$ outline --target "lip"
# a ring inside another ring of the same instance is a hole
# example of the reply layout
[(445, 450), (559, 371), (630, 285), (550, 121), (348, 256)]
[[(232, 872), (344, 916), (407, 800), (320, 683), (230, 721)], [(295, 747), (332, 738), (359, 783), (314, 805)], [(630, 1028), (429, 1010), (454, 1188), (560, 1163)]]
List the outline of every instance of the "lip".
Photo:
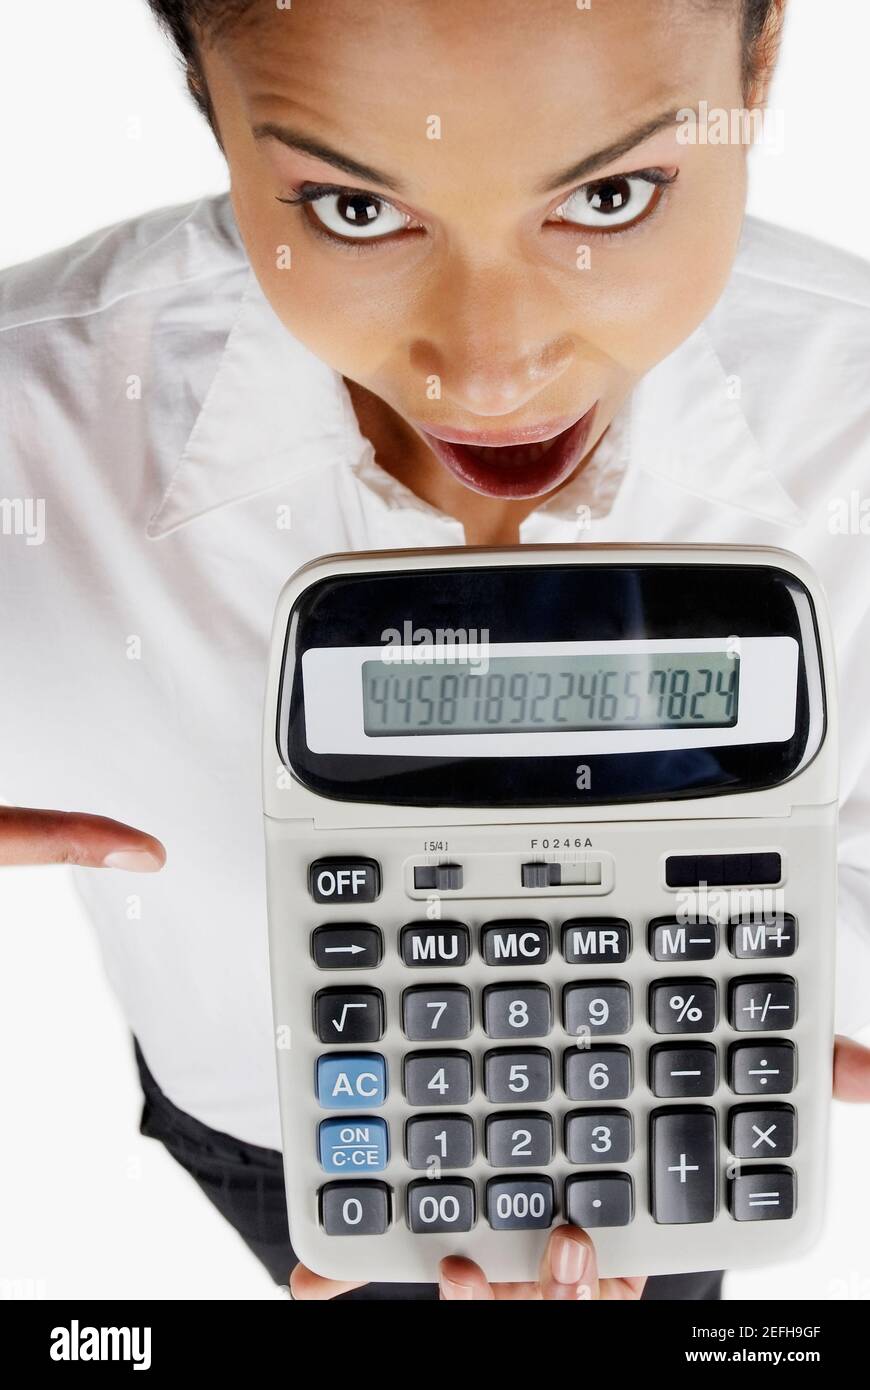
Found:
[[(553, 423), (519, 430), (485, 434), (479, 432), (439, 430), (438, 434), (419, 425), (413, 425), (441, 464), (471, 490), (481, 495), (508, 500), (530, 499), (545, 495), (565, 481), (577, 467), (585, 452), (597, 409), (597, 401), (589, 410), (560, 429), (553, 430)], [(526, 444), (543, 443), (552, 440), (547, 449), (536, 458), (525, 461), (498, 455)], [(472, 452), (468, 446), (493, 450), (491, 458)], [(442, 438), (449, 432), (451, 439)]]
[(416, 428), (444, 442), (478, 446), (505, 447), (541, 442), (554, 438), (577, 422), (578, 416), (565, 416), (540, 424), (499, 431), (473, 431), (416, 424)]

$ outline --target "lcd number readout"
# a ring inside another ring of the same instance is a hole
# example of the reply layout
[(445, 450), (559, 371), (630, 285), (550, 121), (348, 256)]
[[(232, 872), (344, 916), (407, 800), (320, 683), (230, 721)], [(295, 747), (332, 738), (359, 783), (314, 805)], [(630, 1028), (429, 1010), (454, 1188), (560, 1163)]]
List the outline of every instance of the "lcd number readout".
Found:
[(364, 726), (368, 735), (508, 732), (685, 727), (731, 727), (737, 722), (739, 658), (723, 652), (646, 655), (497, 657), (482, 665), (456, 661), (447, 667), (433, 663), (407, 671), (389, 670), (382, 661), (365, 661), (362, 666)]

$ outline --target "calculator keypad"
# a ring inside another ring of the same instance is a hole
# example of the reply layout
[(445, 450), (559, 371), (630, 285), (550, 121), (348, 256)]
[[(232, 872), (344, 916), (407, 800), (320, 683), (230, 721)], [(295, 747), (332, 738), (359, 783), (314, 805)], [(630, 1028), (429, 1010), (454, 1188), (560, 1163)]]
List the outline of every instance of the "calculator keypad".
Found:
[[(475, 926), (453, 919), (402, 923), (391, 947), (384, 923), (326, 921), (311, 933), (311, 957), (319, 972), (375, 969), (396, 952), (408, 983), (397, 991), (335, 983), (314, 992), (314, 1028), (325, 1049), (316, 1062), (315, 1094), (324, 1115), (317, 1128), (317, 1153), (326, 1180), (320, 1188), (320, 1222), (328, 1235), (382, 1235), (400, 1215), (414, 1234), (468, 1232), (481, 1220), (497, 1231), (547, 1229), (559, 1216), (587, 1229), (630, 1225), (640, 1204), (658, 1225), (709, 1224), (724, 1206), (735, 1222), (790, 1218), (797, 1201), (795, 1172), (786, 1163), (798, 1145), (796, 1108), (784, 1100), (797, 1083), (797, 1051), (788, 1034), (799, 1016), (796, 979), (768, 965), (753, 975), (739, 962), (791, 957), (797, 951), (798, 923), (792, 914), (773, 913), (761, 919), (738, 917), (722, 924), (708, 918), (654, 917), (636, 925), (617, 917), (572, 917), (555, 923), (534, 917), (497, 917)], [(372, 901), (382, 890), (378, 863), (361, 858), (317, 860), (308, 871), (311, 894), (321, 903)], [(384, 1037), (388, 1017), (410, 1044), (396, 1066), (371, 1046)], [(641, 951), (658, 974), (640, 988), (619, 975), (633, 952)], [(677, 967), (724, 956), (734, 965), (726, 983)], [(393, 1091), (409, 1107), (399, 1129), (377, 1112)], [(576, 973), (551, 985), (539, 976), (555, 954)], [(403, 1188), (363, 1176), (395, 1169), (396, 1160), (409, 1171)], [(620, 1042), (638, 1023), (660, 1038), (643, 1047)], [(629, 1107), (637, 1090), (655, 1099), (641, 1122)], [(439, 891), (461, 890), (463, 867), (453, 864)], [(493, 1044), (476, 1053), (451, 1045), (481, 1034)], [(560, 1158), (576, 1170), (558, 1184), (546, 1170)], [(477, 1092), (489, 1107), (482, 1118), (464, 1112)], [(717, 1111), (710, 1102), (726, 1087), (736, 1102)], [(738, 1034), (774, 1034), (721, 1043), (722, 1027)], [(432, 969), (446, 972), (441, 982), (418, 974)], [(477, 953), (478, 970), (459, 976)], [(481, 986), (479, 962), (492, 974)], [(723, 1150), (738, 1164), (727, 1170)]]

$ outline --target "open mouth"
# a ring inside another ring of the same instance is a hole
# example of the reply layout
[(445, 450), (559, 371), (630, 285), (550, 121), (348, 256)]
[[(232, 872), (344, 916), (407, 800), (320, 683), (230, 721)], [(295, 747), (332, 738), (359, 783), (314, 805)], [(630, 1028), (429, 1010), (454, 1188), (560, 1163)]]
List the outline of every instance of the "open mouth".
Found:
[(416, 427), (434, 454), (449, 471), (473, 491), (486, 496), (515, 500), (533, 498), (546, 494), (566, 480), (578, 465), (585, 452), (597, 404), (558, 434), (536, 442), (497, 446), (442, 440), (420, 426)]

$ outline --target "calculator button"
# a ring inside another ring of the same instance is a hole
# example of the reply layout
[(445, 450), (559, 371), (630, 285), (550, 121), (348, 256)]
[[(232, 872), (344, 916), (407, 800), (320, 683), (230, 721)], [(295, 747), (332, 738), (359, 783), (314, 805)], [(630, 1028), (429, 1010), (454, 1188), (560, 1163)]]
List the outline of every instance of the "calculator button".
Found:
[(600, 1111), (580, 1111), (569, 1114), (565, 1117), (564, 1136), (565, 1153), (571, 1164), (627, 1163), (633, 1152), (633, 1124), (631, 1114), (621, 1110), (604, 1110)]
[(485, 989), (483, 997), (484, 1027), (488, 1036), (495, 1038), (528, 1037), (546, 1037), (552, 1029), (553, 1016), (551, 995), (548, 986), (541, 984), (492, 985)]
[(485, 1139), (486, 1158), (492, 1167), (530, 1167), (545, 1166), (552, 1161), (554, 1152), (553, 1120), (549, 1115), (519, 1112), (506, 1115), (492, 1115), (486, 1120)]
[(794, 1088), (796, 1068), (796, 1056), (793, 1044), (785, 1040), (755, 1045), (743, 1044), (731, 1046), (729, 1057), (729, 1076), (731, 1089), (738, 1094), (752, 1095), (773, 1094), (786, 1094)]
[(363, 1043), (377, 1041), (382, 1037), (384, 1029), (384, 1000), (381, 991), (376, 989), (343, 990), (339, 989), (321, 990), (315, 997), (315, 1013), (318, 1038), (324, 1042), (347, 1043)]
[(368, 858), (323, 858), (315, 861), (309, 866), (308, 875), (309, 892), (316, 903), (370, 903), (379, 896), (381, 889), (381, 877), (380, 866), (375, 860)]
[(550, 955), (550, 929), (545, 922), (532, 920), (505, 920), (485, 924), (481, 931), (481, 953), (487, 965), (500, 966), (523, 964), (541, 964), (546, 962)]
[(566, 920), (562, 926), (562, 955), (569, 964), (607, 964), (624, 962), (628, 958), (631, 947), (630, 927), (628, 922), (622, 919), (596, 918), (579, 918)]
[(513, 1179), (493, 1178), (486, 1185), (486, 1204), (487, 1218), (492, 1228), (498, 1230), (522, 1230), (545, 1229), (552, 1224), (555, 1212), (555, 1200), (552, 1180), (547, 1175)]
[(411, 1183), (407, 1190), (407, 1219), (410, 1230), (417, 1234), (464, 1232), (471, 1230), (476, 1220), (474, 1185), (469, 1179), (433, 1180), (428, 1178)]
[(654, 982), (650, 987), (649, 1002), (649, 1013), (650, 1023), (655, 1032), (662, 1034), (700, 1033), (714, 1031), (718, 1017), (717, 990), (714, 981), (676, 977), (670, 980)]
[(411, 923), (402, 928), (400, 936), (400, 950), (404, 965), (411, 967), (430, 967), (461, 966), (467, 963), (470, 951), (470, 936), (468, 928), (464, 924), (450, 921), (443, 921), (435, 925)]
[(407, 1121), (405, 1129), (405, 1152), (410, 1168), (421, 1170), (431, 1170), (435, 1175), (441, 1168), (458, 1169), (469, 1167), (473, 1161), (475, 1152), (474, 1126), (470, 1117), (465, 1115), (442, 1115), (413, 1117)]
[(322, 969), (358, 969), (375, 967), (381, 962), (383, 951), (382, 935), (378, 928), (367, 924), (341, 926), (325, 926), (316, 929), (312, 936), (312, 956), (317, 966)]
[(729, 1149), (736, 1158), (787, 1158), (793, 1154), (795, 1143), (795, 1111), (791, 1105), (774, 1105), (763, 1107), (748, 1106), (732, 1109), (729, 1118)]
[(729, 925), (729, 949), (734, 956), (740, 959), (786, 957), (794, 954), (797, 944), (797, 924), (793, 914), (781, 913), (759, 919), (748, 916), (734, 919)]
[(653, 1110), (650, 1119), (650, 1146), (651, 1206), (654, 1220), (661, 1224), (705, 1223), (714, 1220), (717, 1203), (717, 1158), (716, 1113), (705, 1106), (680, 1110)]
[(324, 1185), (320, 1191), (320, 1217), (323, 1228), (328, 1235), (376, 1235), (386, 1233), (390, 1224), (390, 1189), (382, 1182), (335, 1182)]
[(569, 1048), (564, 1055), (564, 1089), (569, 1099), (577, 1101), (627, 1098), (632, 1088), (632, 1073), (631, 1054), (627, 1047), (592, 1046), (587, 1048)]
[(357, 1173), (361, 1171), (381, 1171), (387, 1166), (389, 1153), (387, 1124), (382, 1118), (356, 1117), (333, 1118), (322, 1121), (319, 1127), (319, 1152), (321, 1165), (327, 1173)]
[(579, 1175), (568, 1178), (565, 1185), (566, 1217), (571, 1224), (585, 1228), (624, 1226), (630, 1224), (634, 1215), (634, 1201), (633, 1184), (630, 1175), (622, 1173)]
[(449, 864), (414, 866), (414, 889), (419, 890), (430, 890), (438, 892), (457, 891), (463, 887), (463, 869), (460, 864)]
[(716, 1049), (712, 1044), (701, 1043), (694, 1045), (675, 1045), (661, 1044), (651, 1049), (649, 1063), (649, 1086), (655, 1096), (663, 1098), (687, 1098), (713, 1096), (718, 1084), (718, 1061)]
[(368, 1108), (382, 1105), (386, 1098), (386, 1061), (380, 1054), (364, 1054), (352, 1055), (330, 1054), (320, 1057), (317, 1062), (316, 1083), (318, 1102), (324, 1109), (339, 1110)]
[(523, 888), (532, 889), (541, 889), (561, 885), (561, 864), (542, 862), (529, 862), (521, 865), (521, 883)]
[(797, 1014), (797, 993), (795, 981), (789, 977), (777, 977), (737, 980), (732, 983), (730, 991), (730, 1020), (732, 1027), (738, 1031), (777, 1031), (789, 1029), (794, 1025)]
[(700, 919), (694, 922), (683, 921), (674, 917), (655, 918), (649, 925), (649, 952), (654, 959), (661, 962), (710, 959), (716, 955), (719, 943), (717, 925), (709, 919)]
[(729, 1206), (732, 1217), (738, 1221), (751, 1221), (789, 1219), (793, 1216), (796, 1203), (796, 1180), (794, 1171), (787, 1166), (766, 1168), (753, 1166), (745, 1172), (736, 1174), (729, 1182)]
[(630, 986), (621, 982), (602, 981), (591, 984), (565, 986), (563, 993), (563, 1017), (565, 1030), (572, 1035), (595, 1033), (606, 1035), (616, 1035), (629, 1032), (632, 1020), (632, 1003)]
[(544, 1049), (531, 1048), (516, 1050), (493, 1050), (484, 1055), (484, 1088), (487, 1099), (496, 1104), (543, 1102), (550, 1098), (553, 1088), (553, 1068), (551, 1055)]
[(454, 1040), (467, 1037), (471, 1030), (472, 1021), (471, 996), (467, 988), (460, 986), (444, 986), (431, 988), (414, 988), (405, 990), (402, 999), (403, 1029), (407, 1038), (416, 1041)]
[(463, 1052), (438, 1053), (434, 1052), (409, 1053), (404, 1059), (404, 1092), (409, 1104), (424, 1106), (452, 1106), (468, 1104), (472, 1093), (472, 1064), (470, 1055)]

